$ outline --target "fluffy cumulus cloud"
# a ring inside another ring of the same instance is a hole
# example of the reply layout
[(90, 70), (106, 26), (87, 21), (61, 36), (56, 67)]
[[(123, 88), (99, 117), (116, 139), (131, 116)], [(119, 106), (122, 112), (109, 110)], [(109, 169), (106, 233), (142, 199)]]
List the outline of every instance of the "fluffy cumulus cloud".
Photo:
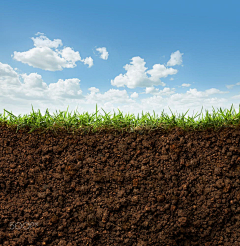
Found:
[(52, 41), (47, 38), (43, 33), (38, 33), (36, 34), (41, 36), (34, 38), (30, 38), (33, 40), (35, 48), (29, 50), (24, 52), (20, 52), (14, 51), (13, 58), (14, 59), (21, 62), (33, 67), (38, 68), (49, 71), (60, 71), (64, 68), (72, 68), (76, 67), (76, 61), (80, 61), (86, 64), (90, 67), (94, 66), (93, 65), (93, 60), (90, 56), (82, 60), (78, 51), (74, 51), (71, 47), (65, 47), (61, 50), (56, 49), (63, 45), (61, 39), (55, 39)]
[(36, 90), (43, 89), (41, 90), (47, 89), (47, 84), (43, 82), (42, 77), (42, 76), (36, 73), (32, 73), (28, 75), (26, 74), (21, 74), (20, 76), (23, 78), (24, 82), (23, 86), (26, 88), (31, 89), (35, 89), (33, 90), (38, 89)]
[(106, 47), (101, 47), (103, 48), (99, 48), (95, 49), (100, 53), (101, 53), (101, 56), (100, 57), (105, 60), (107, 60), (109, 55), (109, 54), (106, 49)]
[(58, 46), (62, 46), (63, 45), (61, 40), (59, 39), (54, 39), (53, 41), (49, 40), (45, 35), (44, 37), (44, 33), (41, 33), (39, 32), (35, 35), (40, 35), (40, 37), (32, 38), (34, 37), (30, 38), (33, 40), (35, 48), (36, 47), (45, 47), (54, 48), (58, 48)]
[(76, 78), (72, 78), (74, 79), (68, 79), (64, 80), (60, 79), (57, 83), (52, 83), (49, 85), (49, 89), (50, 91), (54, 91), (54, 95), (58, 97), (74, 98), (78, 99), (80, 94), (81, 96), (82, 92), (79, 87), (79, 84), (80, 80)]
[(185, 53), (180, 53), (180, 52), (179, 50), (171, 54), (171, 57), (167, 64), (167, 66), (171, 66), (180, 65), (182, 64), (182, 55)]
[(20, 81), (19, 81), (17, 72), (15, 72), (11, 66), (7, 64), (4, 64), (0, 62), (0, 86), (3, 88), (15, 86), (17, 86), (21, 85)]
[[(118, 75), (114, 80), (111, 80), (111, 83), (113, 86), (122, 87), (125, 85), (129, 88), (134, 89), (132, 88), (141, 87), (150, 87), (154, 85), (160, 85), (165, 86), (166, 84), (161, 81), (160, 78), (175, 74), (179, 71), (178, 70), (171, 68), (166, 68), (164, 65), (158, 64), (153, 65), (153, 69), (146, 71), (148, 67), (145, 67), (146, 62), (142, 58), (138, 56), (139, 57), (134, 57), (132, 58), (132, 62), (130, 62), (130, 64), (125, 65), (124, 68), (127, 72), (123, 76), (123, 74)], [(149, 74), (152, 76), (150, 78), (146, 75)]]
[[(64, 81), (60, 79), (55, 83), (51, 83), (49, 86), (43, 81), (42, 76), (36, 73), (30, 73), (29, 75), (25, 74), (18, 74), (14, 71), (12, 67), (7, 64), (0, 63), (0, 96), (10, 95), (14, 95), (15, 98), (24, 98), (27, 100), (45, 100), (50, 98), (54, 99), (55, 98), (69, 98), (76, 99), (82, 98), (81, 94), (82, 92), (80, 89), (79, 84), (80, 80), (76, 78), (71, 79), (67, 79)], [(22, 84), (20, 78), (24, 79)]]

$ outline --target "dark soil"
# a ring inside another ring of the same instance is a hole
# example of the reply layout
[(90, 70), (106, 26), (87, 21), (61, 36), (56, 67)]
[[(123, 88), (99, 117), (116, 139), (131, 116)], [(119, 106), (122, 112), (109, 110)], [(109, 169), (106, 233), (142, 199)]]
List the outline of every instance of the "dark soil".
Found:
[(240, 126), (227, 126), (216, 129), (211, 128), (203, 130), (174, 128), (166, 130), (160, 127), (155, 129), (141, 129), (135, 132), (111, 129), (94, 132), (78, 131), (73, 134), (63, 128), (43, 132), (39, 129), (29, 133), (30, 128), (19, 129), (16, 134), (16, 129), (1, 125), (0, 130), (0, 245), (121, 245), (212, 245), (240, 245)]

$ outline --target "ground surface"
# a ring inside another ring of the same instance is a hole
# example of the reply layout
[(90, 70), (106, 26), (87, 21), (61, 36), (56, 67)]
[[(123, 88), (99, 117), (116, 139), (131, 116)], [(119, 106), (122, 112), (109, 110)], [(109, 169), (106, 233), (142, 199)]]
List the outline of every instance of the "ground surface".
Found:
[(0, 135), (0, 245), (138, 245), (240, 245), (240, 136), (240, 128), (223, 128), (217, 131), (213, 129), (201, 131), (194, 130), (187, 132), (177, 128), (167, 132), (159, 128), (150, 131), (124, 132), (109, 131), (97, 133), (71, 134), (60, 128), (58, 133), (50, 132), (42, 133), (38, 132), (28, 133), (28, 129), (17, 131), (1, 125)]

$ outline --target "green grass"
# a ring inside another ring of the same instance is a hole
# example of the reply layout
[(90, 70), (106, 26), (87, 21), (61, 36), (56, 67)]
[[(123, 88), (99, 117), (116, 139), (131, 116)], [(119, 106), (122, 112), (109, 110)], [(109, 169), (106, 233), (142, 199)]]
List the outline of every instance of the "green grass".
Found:
[[(133, 114), (124, 116), (120, 111), (118, 115), (114, 114), (112, 118), (110, 118), (110, 113), (107, 114), (103, 109), (105, 116), (98, 115), (97, 104), (96, 105), (96, 113), (92, 115), (86, 113), (81, 115), (74, 112), (73, 117), (68, 111), (62, 112), (52, 117), (49, 113), (47, 108), (46, 113), (43, 117), (39, 109), (37, 113), (31, 107), (33, 112), (29, 115), (20, 116), (16, 117), (11, 113), (4, 109), (4, 115), (0, 114), (0, 123), (4, 122), (11, 126), (17, 126), (17, 130), (26, 126), (30, 127), (30, 133), (38, 128), (42, 129), (42, 128), (61, 127), (72, 128), (76, 129), (80, 127), (92, 126), (93, 130), (100, 127), (111, 127), (116, 128), (131, 127), (131, 129), (135, 128), (139, 126), (151, 128), (154, 128), (160, 125), (167, 128), (177, 126), (185, 129), (186, 128), (191, 127), (195, 129), (199, 127), (205, 129), (209, 127), (220, 127), (224, 125), (240, 125), (240, 103), (239, 106), (239, 113), (232, 114), (232, 105), (230, 110), (227, 110), (226, 115), (220, 107), (220, 112), (215, 113), (214, 108), (212, 117), (206, 110), (206, 118), (201, 117), (198, 121), (193, 120), (201, 114), (186, 118), (184, 117), (187, 113), (177, 118), (172, 114), (171, 118), (167, 115), (161, 114), (161, 117), (155, 116), (155, 111), (153, 117), (148, 113), (144, 115), (140, 118), (138, 113), (137, 119)], [(6, 111), (10, 115), (4, 116)]]

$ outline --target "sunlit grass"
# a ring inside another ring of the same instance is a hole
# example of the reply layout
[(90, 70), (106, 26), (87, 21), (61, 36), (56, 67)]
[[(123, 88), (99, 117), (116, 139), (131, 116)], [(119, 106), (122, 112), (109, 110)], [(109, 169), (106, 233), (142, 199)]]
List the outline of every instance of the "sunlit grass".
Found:
[[(240, 103), (239, 106), (239, 112), (237, 115), (235, 109), (232, 115), (232, 105), (230, 110), (227, 110), (226, 115), (220, 107), (220, 112), (215, 113), (214, 108), (212, 117), (207, 110), (205, 118), (201, 117), (198, 121), (195, 120), (201, 113), (192, 117), (184, 118), (188, 111), (180, 117), (177, 118), (173, 113), (171, 118), (162, 112), (161, 117), (155, 116), (155, 111), (153, 117), (148, 113), (144, 115), (142, 111), (142, 117), (140, 118), (138, 113), (137, 119), (133, 114), (123, 116), (119, 109), (119, 114), (114, 114), (112, 118), (109, 112), (108, 114), (102, 109), (106, 115), (98, 115), (97, 104), (96, 105), (96, 113), (89, 115), (88, 112), (81, 114), (74, 112), (73, 117), (68, 111), (59, 112), (58, 115), (51, 116), (47, 108), (45, 115), (43, 117), (39, 109), (38, 112), (34, 112), (33, 107), (32, 108), (33, 112), (29, 115), (20, 116), (16, 116), (4, 109), (4, 114), (0, 114), (0, 122), (6, 122), (10, 126), (17, 126), (17, 130), (28, 125), (31, 129), (29, 133), (38, 128), (45, 128), (47, 129), (53, 127), (63, 127), (76, 129), (80, 127), (92, 126), (93, 130), (100, 127), (111, 127), (116, 128), (131, 127), (131, 130), (141, 127), (155, 128), (159, 126), (167, 128), (177, 126), (185, 129), (190, 127), (195, 129), (200, 128), (205, 129), (209, 127), (219, 127), (225, 125), (240, 125)], [(6, 116), (5, 112), (7, 112), (9, 116)]]

